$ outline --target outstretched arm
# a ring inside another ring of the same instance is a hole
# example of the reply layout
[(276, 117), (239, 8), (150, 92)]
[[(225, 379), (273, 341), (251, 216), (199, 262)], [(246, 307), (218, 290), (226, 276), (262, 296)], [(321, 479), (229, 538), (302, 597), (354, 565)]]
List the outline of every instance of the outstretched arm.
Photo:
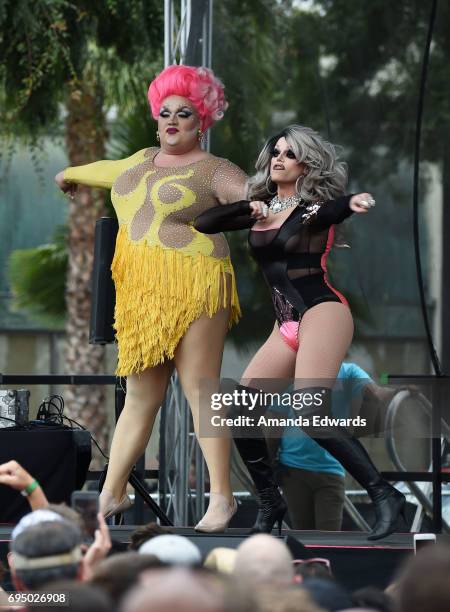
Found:
[(197, 216), (194, 222), (195, 229), (206, 234), (213, 234), (225, 231), (230, 231), (244, 229), (250, 229), (256, 220), (252, 215), (252, 207), (248, 201), (244, 200), (230, 204), (219, 205), (209, 209)]
[[(316, 213), (312, 212), (314, 208), (315, 204), (310, 205), (311, 212), (310, 217), (313, 222), (317, 222), (324, 227), (328, 227), (332, 225), (341, 223), (354, 212), (359, 213), (367, 213), (369, 209), (374, 205), (374, 201), (372, 197), (369, 193), (362, 193), (354, 195), (346, 195), (333, 200), (327, 201), (320, 206)], [(308, 221), (308, 217), (303, 219)], [(307, 211), (306, 215), (310, 214)]]
[(72, 195), (76, 192), (77, 184), (93, 187), (110, 189), (118, 176), (135, 163), (138, 163), (143, 156), (142, 150), (127, 158), (119, 160), (102, 160), (85, 165), (69, 167), (55, 175), (55, 181), (63, 192)]

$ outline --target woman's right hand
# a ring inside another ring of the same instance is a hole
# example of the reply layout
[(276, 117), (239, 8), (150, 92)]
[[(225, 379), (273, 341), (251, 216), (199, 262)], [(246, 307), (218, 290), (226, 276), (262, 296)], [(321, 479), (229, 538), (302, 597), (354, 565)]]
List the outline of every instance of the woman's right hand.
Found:
[(54, 179), (59, 188), (65, 193), (66, 193), (73, 199), (77, 190), (78, 186), (76, 183), (72, 183), (68, 182), (64, 179), (64, 171), (61, 171), (56, 175)]
[(250, 203), (251, 213), (251, 217), (259, 221), (267, 219), (269, 211), (268, 206), (264, 202), (260, 201), (252, 201)]

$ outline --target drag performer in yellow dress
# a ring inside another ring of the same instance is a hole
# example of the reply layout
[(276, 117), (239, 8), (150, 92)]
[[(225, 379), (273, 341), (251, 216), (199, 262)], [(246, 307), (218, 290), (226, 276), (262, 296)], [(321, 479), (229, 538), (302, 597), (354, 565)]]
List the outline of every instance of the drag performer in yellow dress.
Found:
[[(146, 148), (123, 160), (95, 162), (84, 166), (68, 168), (55, 179), (63, 191), (72, 193), (78, 184), (111, 189), (111, 198), (120, 224), (112, 268), (116, 291), (115, 327), (119, 353), (117, 376), (127, 376), (126, 402), (114, 433), (107, 476), (101, 498), (101, 510), (109, 516), (131, 505), (125, 491), (130, 469), (146, 447), (158, 409), (163, 400), (172, 372), (175, 367), (192, 410), (195, 428), (198, 433), (199, 409), (199, 384), (202, 379), (219, 379), (225, 334), (229, 326), (238, 320), (240, 312), (228, 246), (223, 235), (207, 236), (195, 230), (193, 220), (202, 212), (214, 206), (232, 202), (245, 197), (246, 175), (230, 161), (205, 153), (199, 145), (204, 132), (215, 120), (222, 118), (226, 106), (222, 85), (208, 69), (171, 65), (150, 84), (149, 99), (153, 115), (158, 121), (158, 132), (161, 148)], [(208, 466), (211, 484), (211, 494), (208, 512), (196, 528), (205, 531), (219, 531), (224, 529), (236, 509), (229, 480), (230, 441), (226, 439), (204, 438), (199, 440)]]

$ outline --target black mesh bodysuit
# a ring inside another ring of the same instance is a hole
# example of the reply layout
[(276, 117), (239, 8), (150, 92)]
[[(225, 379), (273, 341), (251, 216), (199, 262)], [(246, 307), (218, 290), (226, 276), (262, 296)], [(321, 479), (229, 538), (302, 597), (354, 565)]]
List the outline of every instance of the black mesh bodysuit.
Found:
[[(261, 231), (250, 231), (248, 239), (252, 253), (258, 263), (271, 290), (276, 316), (282, 335), (292, 348), (298, 348), (296, 336), (290, 343), (288, 336), (292, 337), (293, 325), (290, 329), (288, 324), (298, 323), (306, 310), (322, 302), (333, 301), (347, 303), (344, 297), (329, 284), (327, 278), (326, 259), (334, 240), (334, 225), (340, 223), (352, 214), (349, 204), (351, 195), (318, 204), (303, 204), (296, 207), (280, 227)], [(215, 233), (252, 227), (256, 221), (252, 219), (249, 201), (241, 201), (233, 204), (217, 206), (206, 211), (195, 219), (194, 228), (204, 233)]]

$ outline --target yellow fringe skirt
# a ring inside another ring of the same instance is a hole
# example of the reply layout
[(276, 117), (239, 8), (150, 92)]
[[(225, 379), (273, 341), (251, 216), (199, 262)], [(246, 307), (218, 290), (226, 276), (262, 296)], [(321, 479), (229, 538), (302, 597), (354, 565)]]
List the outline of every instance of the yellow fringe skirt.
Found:
[[(112, 273), (116, 290), (115, 327), (118, 344), (118, 363), (116, 375), (125, 376), (139, 372), (173, 358), (175, 350), (191, 323), (206, 313), (210, 318), (221, 308), (231, 305), (230, 327), (237, 322), (241, 314), (236, 287), (234, 272), (229, 257), (218, 259), (201, 254), (187, 255), (178, 250), (148, 245), (145, 241), (134, 242), (129, 239), (126, 227), (121, 226), (117, 237), (115, 253), (112, 265)], [(231, 275), (231, 296), (227, 295), (227, 274)]]

